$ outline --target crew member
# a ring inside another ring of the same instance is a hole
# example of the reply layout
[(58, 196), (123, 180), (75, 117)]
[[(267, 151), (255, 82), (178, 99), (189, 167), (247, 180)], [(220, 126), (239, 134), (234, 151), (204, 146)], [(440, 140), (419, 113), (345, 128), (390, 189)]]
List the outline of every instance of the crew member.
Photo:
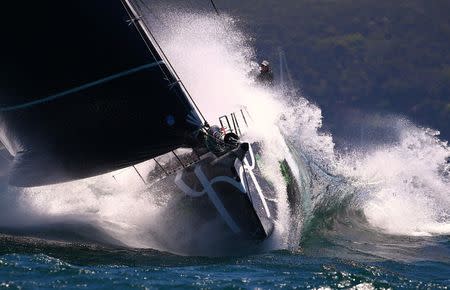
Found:
[(267, 60), (263, 60), (260, 64), (260, 71), (256, 79), (258, 83), (259, 83), (265, 86), (273, 86), (273, 81), (274, 79), (273, 74), (271, 69), (270, 64)]
[(220, 154), (224, 153), (226, 150), (224, 142), (224, 133), (223, 128), (221, 128), (215, 125), (213, 125), (207, 129), (206, 142), (206, 146), (209, 150), (217, 155)]

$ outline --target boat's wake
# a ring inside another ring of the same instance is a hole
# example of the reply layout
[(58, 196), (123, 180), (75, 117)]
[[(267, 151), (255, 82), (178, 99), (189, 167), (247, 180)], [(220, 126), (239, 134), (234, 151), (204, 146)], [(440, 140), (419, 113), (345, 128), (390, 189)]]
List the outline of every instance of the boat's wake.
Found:
[[(318, 247), (344, 249), (383, 256), (398, 253), (395, 246), (388, 245), (395, 235), (400, 240), (413, 236), (450, 235), (450, 214), (449, 147), (431, 131), (419, 128), (408, 122), (400, 119), (393, 123), (391, 118), (385, 125), (395, 129), (396, 136), (383, 146), (376, 148), (361, 148), (350, 153), (340, 153), (335, 150), (332, 136), (321, 132), (322, 118), (320, 109), (291, 90), (261, 88), (256, 85), (251, 75), (255, 53), (248, 42), (248, 38), (236, 28), (235, 22), (231, 17), (188, 13), (159, 15), (156, 35), (176, 70), (210, 122), (242, 105), (248, 106), (253, 118), (253, 127), (246, 137), (252, 141), (262, 141), (263, 154), (259, 162), (265, 176), (278, 192), (278, 218), (274, 235), (261, 249), (296, 249), (300, 246), (306, 251), (314, 252)], [(216, 245), (227, 244), (231, 237), (210, 234), (221, 229), (215, 220), (199, 229), (197, 221), (189, 219), (189, 210), (167, 199), (171, 193), (159, 188), (156, 194), (143, 189), (140, 179), (132, 174), (125, 178), (125, 186), (117, 183), (109, 173), (95, 178), (63, 184), (25, 190), (3, 187), (0, 208), (0, 228), (3, 233), (38, 236), (44, 238), (142, 248), (150, 248), (184, 254), (213, 254), (221, 252)], [(286, 193), (286, 182), (280, 170), (280, 160), (288, 160), (299, 187), (300, 201), (289, 215), (289, 199)]]

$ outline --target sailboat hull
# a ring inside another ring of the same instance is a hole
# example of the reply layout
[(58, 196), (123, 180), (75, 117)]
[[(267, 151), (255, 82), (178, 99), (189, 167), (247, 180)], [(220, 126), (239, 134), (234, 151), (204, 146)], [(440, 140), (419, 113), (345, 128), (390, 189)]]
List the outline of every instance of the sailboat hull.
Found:
[[(146, 166), (151, 167), (151, 171), (138, 165), (140, 173), (147, 170), (148, 174), (142, 175), (152, 198), (161, 194), (168, 196), (165, 207), (171, 210), (170, 217), (177, 217), (174, 224), (187, 223), (186, 220), (193, 221), (198, 228), (189, 230), (195, 232), (205, 224), (217, 223), (216, 230), (221, 233), (239, 237), (245, 240), (265, 240), (272, 234), (276, 215), (276, 208), (273, 202), (274, 190), (262, 177), (256, 162), (252, 147), (248, 146), (248, 151), (241, 149), (249, 144), (245, 143), (239, 148), (229, 152), (219, 158), (211, 152), (204, 155), (190, 164), (186, 164), (181, 168), (172, 172), (168, 172), (172, 166), (180, 161), (186, 163), (188, 159), (182, 155), (167, 154), (170, 160), (159, 158), (146, 162)], [(159, 174), (164, 176), (155, 181), (155, 177)], [(164, 167), (167, 171), (163, 172)]]

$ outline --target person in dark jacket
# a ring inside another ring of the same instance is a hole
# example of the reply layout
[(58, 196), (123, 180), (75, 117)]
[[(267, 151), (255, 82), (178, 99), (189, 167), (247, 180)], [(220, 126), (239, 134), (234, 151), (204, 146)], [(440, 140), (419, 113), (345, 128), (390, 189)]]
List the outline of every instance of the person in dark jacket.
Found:
[(260, 71), (256, 79), (257, 82), (265, 86), (273, 86), (273, 83), (274, 79), (272, 71), (270, 67), (270, 63), (266, 60), (265, 60), (261, 62), (260, 67)]

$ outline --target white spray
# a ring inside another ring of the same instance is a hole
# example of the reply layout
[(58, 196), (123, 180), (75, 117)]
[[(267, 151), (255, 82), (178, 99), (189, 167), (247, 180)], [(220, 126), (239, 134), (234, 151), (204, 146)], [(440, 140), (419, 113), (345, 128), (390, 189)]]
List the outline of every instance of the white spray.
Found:
[(438, 132), (428, 129), (418, 128), (406, 120), (398, 119), (394, 123), (386, 124), (386, 126), (392, 126), (397, 132), (398, 141), (372, 150), (364, 155), (358, 154), (352, 154), (343, 158), (339, 163), (339, 171), (346, 176), (361, 190), (364, 196), (362, 206), (367, 219), (372, 225), (392, 234), (409, 235), (444, 235), (450, 233), (450, 193), (449, 166), (447, 161), (450, 156), (450, 149), (446, 143), (438, 139)]

